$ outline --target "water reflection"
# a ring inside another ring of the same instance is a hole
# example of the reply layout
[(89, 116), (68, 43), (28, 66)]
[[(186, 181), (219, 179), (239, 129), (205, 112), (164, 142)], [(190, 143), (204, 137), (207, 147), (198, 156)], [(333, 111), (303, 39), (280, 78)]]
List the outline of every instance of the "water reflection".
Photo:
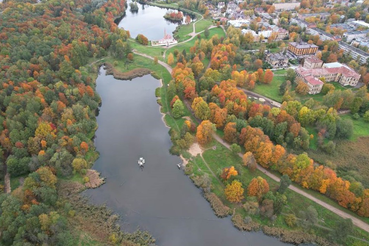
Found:
[[(275, 238), (269, 237), (261, 233), (251, 233), (241, 232), (234, 228), (229, 218), (220, 219), (215, 216), (207, 201), (202, 196), (200, 190), (195, 187), (187, 176), (175, 166), (181, 161), (178, 157), (170, 155), (168, 150), (171, 145), (168, 129), (163, 123), (155, 95), (155, 88), (159, 86), (159, 81), (149, 75), (129, 81), (119, 81), (101, 71), (97, 79), (97, 90), (102, 99), (102, 104), (97, 121), (99, 126), (96, 135), (95, 145), (100, 153), (100, 157), (94, 166), (106, 179), (106, 184), (97, 189), (85, 191), (93, 202), (106, 205), (121, 216), (121, 225), (124, 230), (133, 231), (138, 227), (149, 231), (158, 241), (158, 245), (171, 246), (202, 245), (232, 245), (236, 246), (240, 245), (284, 245)], [(136, 163), (140, 156), (144, 157), (146, 161), (144, 170), (142, 172)]]

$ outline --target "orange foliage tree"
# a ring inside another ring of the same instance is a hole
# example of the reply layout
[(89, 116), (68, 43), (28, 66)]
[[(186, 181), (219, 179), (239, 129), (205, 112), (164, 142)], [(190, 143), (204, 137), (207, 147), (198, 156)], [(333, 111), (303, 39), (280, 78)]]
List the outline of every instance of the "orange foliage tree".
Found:
[(260, 201), (263, 195), (267, 193), (269, 190), (269, 185), (266, 180), (259, 176), (257, 178), (253, 178), (250, 183), (248, 187), (248, 195), (251, 196), (255, 196)]
[(215, 130), (215, 126), (209, 120), (205, 120), (201, 122), (201, 123), (197, 128), (196, 137), (198, 142), (202, 145), (204, 145), (208, 143), (212, 140), (213, 137), (211, 136), (214, 134)]
[(237, 140), (237, 134), (236, 123), (234, 122), (230, 122), (225, 126), (224, 131), (224, 140), (228, 142), (229, 143), (235, 143)]
[(227, 180), (232, 176), (237, 176), (238, 174), (237, 170), (233, 167), (235, 166), (232, 166), (228, 168), (224, 168), (221, 175), (220, 175), (223, 180)]

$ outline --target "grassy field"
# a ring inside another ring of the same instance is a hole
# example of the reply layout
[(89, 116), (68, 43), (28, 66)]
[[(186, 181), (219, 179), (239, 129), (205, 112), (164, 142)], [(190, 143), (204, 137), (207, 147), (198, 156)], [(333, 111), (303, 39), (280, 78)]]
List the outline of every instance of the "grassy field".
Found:
[(156, 72), (160, 77), (163, 77), (165, 82), (169, 83), (171, 76), (165, 68), (159, 64), (154, 64), (154, 61), (134, 54), (134, 60), (133, 62), (129, 62), (126, 64), (121, 60), (117, 60), (113, 58), (109, 57), (103, 60), (110, 63), (117, 69), (122, 72), (126, 72), (132, 70), (136, 68), (147, 68), (151, 70)]
[[(179, 44), (178, 45), (168, 49), (166, 53), (166, 58), (167, 60), (167, 56), (171, 53), (174, 53), (174, 49), (175, 51), (176, 49), (181, 52), (184, 50), (188, 53), (191, 47), (193, 47), (195, 43), (198, 38), (194, 38), (190, 41), (185, 43)], [(215, 35), (218, 35), (219, 38), (224, 37), (225, 37), (225, 35), (224, 31), (220, 28), (214, 28), (209, 30), (209, 38), (210, 38)], [(205, 39), (205, 37), (203, 33), (201, 34), (201, 38)]]
[(279, 88), (281, 84), (285, 81), (285, 77), (283, 76), (274, 76), (272, 81), (271, 84), (267, 85), (268, 84), (256, 84), (254, 89), (253, 91), (257, 93), (265, 96), (279, 102), (283, 102), (282, 101), (283, 96), (279, 95)]
[(208, 19), (203, 19), (199, 21), (198, 21), (195, 26), (195, 29), (196, 33), (200, 32), (206, 29), (206, 28), (211, 26), (212, 24), (212, 20)]
[[(217, 174), (225, 167), (235, 166), (239, 174), (236, 178), (246, 187), (254, 177), (260, 176), (266, 179), (270, 186), (270, 190), (274, 190), (279, 187), (279, 183), (271, 179), (262, 172), (258, 170), (251, 172), (246, 168), (242, 166), (242, 161), (240, 157), (236, 156), (223, 146), (214, 140), (203, 154), (203, 158), (209, 166), (213, 173)], [(327, 209), (300, 195), (295, 192), (289, 190), (285, 192), (288, 199), (288, 204), (282, 209), (282, 215), (292, 213), (298, 216), (299, 212), (312, 205), (317, 210), (319, 217), (319, 226), (332, 227), (340, 223), (341, 219), (340, 217)], [(247, 215), (245, 211), (237, 205), (229, 203), (226, 199), (224, 193), (224, 185), (220, 184), (218, 179), (212, 177), (212, 191), (222, 200), (225, 205), (236, 209), (236, 213), (239, 213), (243, 216)], [(254, 216), (250, 216), (255, 220), (264, 225), (274, 226), (282, 228), (288, 228), (283, 219), (283, 216), (280, 216), (273, 222), (258, 215)], [(207, 173), (211, 178), (212, 175), (200, 156), (195, 158), (195, 162), (194, 175), (200, 175)], [(347, 211), (328, 198), (314, 191), (307, 191), (318, 197), (318, 198), (347, 212)], [(352, 234), (353, 236), (369, 240), (369, 234), (356, 227)], [(313, 229), (316, 234), (324, 237), (328, 231), (320, 227), (314, 227)], [(346, 241), (347, 245), (351, 245), (358, 240), (349, 237)], [(213, 146), (217, 147), (215, 149), (209, 148)], [(348, 212), (357, 217), (354, 213)]]
[(133, 39), (129, 39), (131, 47), (141, 53), (143, 53), (149, 55), (153, 57), (157, 57), (159, 60), (163, 60), (163, 56), (165, 49), (159, 46), (160, 47), (145, 46), (138, 43)]
[(369, 136), (369, 123), (364, 121), (363, 118), (357, 119), (359, 120), (354, 120), (351, 116), (351, 114), (346, 114), (348, 115), (341, 115), (340, 117), (344, 119), (349, 119), (353, 121), (354, 128), (354, 132), (353, 135), (350, 140), (357, 140), (358, 137)]
[(187, 35), (191, 33), (192, 33), (193, 29), (193, 23), (191, 22), (192, 23), (182, 25), (181, 24), (176, 33), (176, 37), (178, 34), (178, 38), (179, 37), (177, 41), (180, 42), (184, 41), (190, 38), (191, 36)]

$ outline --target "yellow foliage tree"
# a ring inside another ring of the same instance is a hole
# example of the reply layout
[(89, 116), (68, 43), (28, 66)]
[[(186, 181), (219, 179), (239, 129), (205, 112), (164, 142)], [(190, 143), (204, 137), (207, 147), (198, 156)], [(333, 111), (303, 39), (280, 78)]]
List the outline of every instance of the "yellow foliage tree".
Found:
[(55, 189), (55, 185), (57, 182), (57, 178), (52, 172), (49, 167), (40, 167), (36, 172), (39, 176), (41, 181), (48, 186), (54, 189)]
[(74, 171), (79, 172), (83, 169), (86, 169), (87, 167), (87, 163), (85, 159), (81, 158), (75, 158), (72, 163), (72, 164)]
[(242, 187), (242, 183), (236, 180), (235, 179), (232, 183), (227, 185), (225, 189), (225, 193), (227, 200), (233, 203), (237, 203), (241, 202), (244, 197), (244, 190)]
[(171, 52), (168, 56), (168, 57), (167, 61), (170, 66), (173, 65), (174, 61), (174, 57), (172, 53)]
[(47, 136), (51, 131), (52, 129), (49, 123), (45, 122), (41, 122), (38, 126), (35, 132), (35, 136), (40, 137), (42, 138)]

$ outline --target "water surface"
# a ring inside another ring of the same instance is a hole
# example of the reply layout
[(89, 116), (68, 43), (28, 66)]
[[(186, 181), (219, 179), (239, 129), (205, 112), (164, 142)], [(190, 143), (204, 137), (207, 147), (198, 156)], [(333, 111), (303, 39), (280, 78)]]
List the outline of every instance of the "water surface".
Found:
[[(132, 232), (138, 228), (149, 231), (157, 240), (158, 245), (169, 246), (206, 245), (213, 246), (230, 245), (234, 246), (249, 245), (267, 246), (272, 245), (284, 245), (275, 238), (269, 237), (261, 233), (253, 233), (241, 232), (234, 228), (229, 218), (220, 219), (215, 216), (208, 202), (202, 197), (201, 193), (184, 173), (175, 166), (181, 161), (177, 156), (172, 156), (168, 150), (171, 145), (168, 129), (164, 124), (155, 96), (155, 89), (160, 85), (159, 81), (149, 75), (129, 81), (119, 81), (110, 76), (106, 76), (102, 69), (97, 79), (97, 90), (103, 100), (97, 120), (99, 127), (96, 133), (95, 144), (100, 155), (93, 168), (100, 172), (106, 179), (106, 183), (97, 189), (85, 191), (85, 194), (89, 196), (91, 201), (98, 204), (105, 204), (121, 216), (122, 229)], [(141, 155), (146, 159), (145, 168), (141, 171), (136, 162)]]
[(175, 11), (170, 9), (155, 7), (157, 6), (144, 5), (137, 3), (139, 9), (137, 13), (131, 13), (129, 5), (130, 1), (129, 0), (127, 9), (126, 14), (120, 22), (119, 22), (118, 26), (125, 29), (125, 30), (129, 30), (132, 38), (136, 38), (137, 34), (142, 34), (150, 40), (158, 40), (164, 38), (164, 32), (171, 35), (176, 28), (179, 24), (171, 22), (162, 17), (169, 11)]

